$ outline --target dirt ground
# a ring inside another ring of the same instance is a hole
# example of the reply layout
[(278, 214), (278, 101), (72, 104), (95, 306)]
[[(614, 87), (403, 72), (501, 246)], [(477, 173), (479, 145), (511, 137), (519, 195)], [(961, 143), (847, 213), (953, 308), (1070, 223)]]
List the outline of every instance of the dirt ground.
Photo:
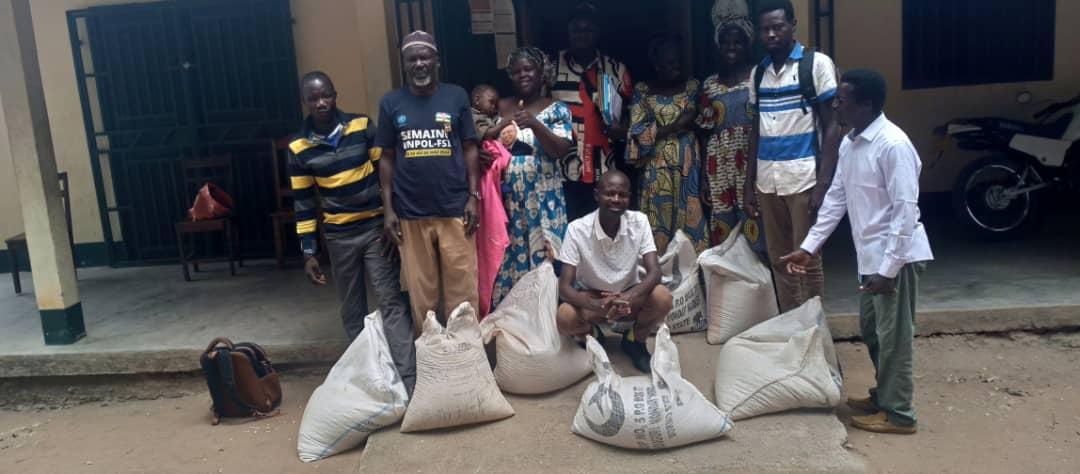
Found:
[[(877, 435), (848, 427), (850, 448), (864, 456), (872, 469), (878, 472), (1030, 472), (1080, 473), (1080, 333), (1040, 335), (1012, 333), (988, 337), (972, 335), (920, 338), (916, 340), (916, 407), (920, 433), (912, 436)], [(864, 392), (873, 383), (873, 371), (864, 346), (857, 344), (840, 344), (840, 356), (845, 372), (848, 393)], [(843, 406), (838, 413), (847, 425), (852, 412)]]
[[(220, 426), (209, 426), (208, 398), (199, 378), (184, 378), (69, 385), (57, 381), (46, 387), (8, 381), (0, 384), (0, 472), (39, 473), (72, 472), (359, 472), (361, 452), (356, 450), (312, 464), (302, 464), (296, 457), (296, 435), (306, 398), (322, 377), (309, 371), (287, 374), (282, 416), (250, 422), (225, 422)], [(850, 429), (847, 447), (861, 455), (874, 472), (1077, 472), (1080, 461), (1080, 344), (1080, 333), (1039, 335), (1016, 333), (996, 336), (952, 336), (921, 338), (916, 342), (916, 401), (921, 431), (915, 436), (877, 435)], [(872, 383), (874, 373), (861, 344), (838, 344), (849, 393), (862, 392)], [(842, 407), (838, 413), (845, 424), (852, 412)], [(438, 459), (437, 447), (432, 447), (432, 459)], [(612, 466), (595, 466), (599, 472)], [(677, 450), (665, 454), (677, 456)]]

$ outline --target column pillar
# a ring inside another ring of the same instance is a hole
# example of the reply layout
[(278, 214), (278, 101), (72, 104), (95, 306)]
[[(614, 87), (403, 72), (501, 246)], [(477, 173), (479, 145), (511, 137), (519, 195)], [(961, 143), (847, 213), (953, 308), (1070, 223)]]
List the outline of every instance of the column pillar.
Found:
[(85, 336), (85, 327), (57, 175), (57, 169), (39, 67), (29, 0), (0, 0), (0, 103), (5, 118), (31, 264), (35, 296), (39, 310), (46, 344), (71, 344)]

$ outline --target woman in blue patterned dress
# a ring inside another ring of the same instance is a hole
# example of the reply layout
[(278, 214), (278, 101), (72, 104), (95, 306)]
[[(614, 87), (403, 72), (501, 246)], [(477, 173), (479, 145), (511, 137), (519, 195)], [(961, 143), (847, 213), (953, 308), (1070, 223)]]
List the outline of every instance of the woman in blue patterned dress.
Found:
[(552, 100), (548, 95), (547, 89), (551, 76), (552, 67), (545, 54), (537, 48), (526, 47), (513, 52), (508, 59), (507, 69), (510, 74), (515, 96), (500, 101), (501, 127), (514, 126), (518, 128), (517, 139), (509, 149), (512, 157), (504, 178), (504, 203), (509, 218), (508, 231), (510, 241), (496, 282), (492, 307), (496, 306), (522, 276), (544, 262), (550, 252), (559, 252), (567, 225), (566, 205), (562, 185), (559, 161), (571, 148), (572, 120), (570, 109), (564, 103)]

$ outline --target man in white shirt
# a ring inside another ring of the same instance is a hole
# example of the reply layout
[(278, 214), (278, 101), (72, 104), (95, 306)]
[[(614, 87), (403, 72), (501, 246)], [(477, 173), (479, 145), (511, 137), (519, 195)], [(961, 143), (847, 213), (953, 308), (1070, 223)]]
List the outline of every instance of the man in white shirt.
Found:
[(845, 214), (849, 215), (860, 277), (860, 323), (862, 336), (876, 370), (876, 386), (866, 398), (849, 398), (848, 405), (874, 414), (853, 417), (852, 426), (872, 432), (910, 434), (916, 431), (915, 413), (912, 405), (913, 385), (913, 336), (919, 277), (933, 257), (918, 208), (920, 160), (908, 136), (882, 113), (886, 88), (884, 77), (874, 71), (862, 69), (845, 72), (833, 104), (839, 123), (853, 128), (841, 143), (837, 170), (814, 224), (798, 250), (782, 257), (791, 273), (802, 273)]
[[(570, 223), (558, 258), (562, 263), (559, 291), (563, 301), (558, 310), (557, 321), (560, 334), (582, 337), (606, 324), (612, 331), (624, 333), (621, 346), (636, 368), (646, 373), (650, 371), (651, 357), (644, 342), (671, 310), (673, 304), (671, 292), (660, 283), (661, 275), (656, 249), (648, 219), (643, 213), (628, 210), (630, 198), (630, 183), (625, 173), (611, 169), (601, 176), (594, 195), (599, 209)], [(647, 273), (642, 278), (637, 269), (643, 265)]]

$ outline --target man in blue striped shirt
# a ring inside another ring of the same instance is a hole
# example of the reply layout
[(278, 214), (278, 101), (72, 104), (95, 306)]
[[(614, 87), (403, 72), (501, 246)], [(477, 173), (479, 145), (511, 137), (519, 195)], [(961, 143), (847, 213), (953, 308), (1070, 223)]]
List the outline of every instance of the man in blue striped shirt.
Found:
[[(779, 305), (782, 312), (790, 311), (811, 298), (823, 294), (824, 281), (820, 255), (815, 255), (802, 275), (791, 274), (779, 259), (806, 237), (831, 181), (836, 165), (840, 134), (830, 105), (837, 88), (836, 71), (832, 61), (826, 55), (807, 50), (794, 39), (795, 23), (794, 11), (790, 0), (765, 1), (759, 9), (758, 21), (759, 37), (769, 54), (754, 70), (751, 77), (761, 77), (760, 86), (750, 88), (750, 103), (757, 106), (751, 138), (744, 201), (746, 212), (753, 217), (761, 213), (769, 258), (773, 268)], [(807, 97), (801, 84), (799, 70), (801, 64), (812, 64), (812, 77), (814, 97)], [(813, 54), (812, 63), (803, 60), (804, 55)]]

